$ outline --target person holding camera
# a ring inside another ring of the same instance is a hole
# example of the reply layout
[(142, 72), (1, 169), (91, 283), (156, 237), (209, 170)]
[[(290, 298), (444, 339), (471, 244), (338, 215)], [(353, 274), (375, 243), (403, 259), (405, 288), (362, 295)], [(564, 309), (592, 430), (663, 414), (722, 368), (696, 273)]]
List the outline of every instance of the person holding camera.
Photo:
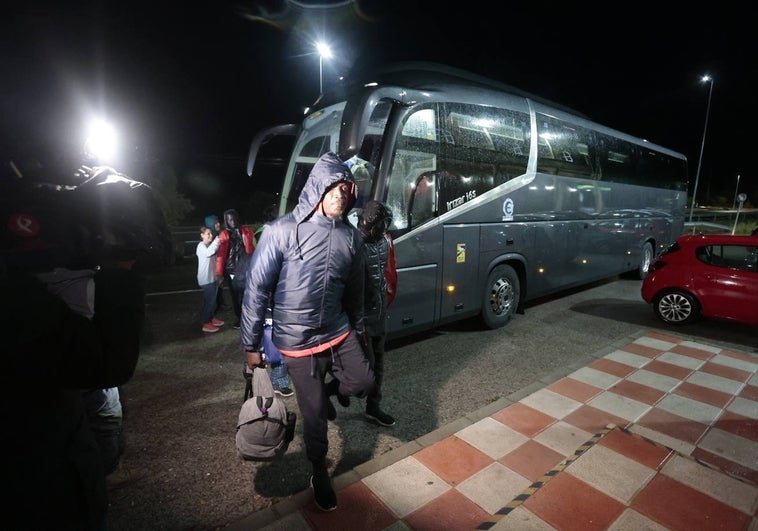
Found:
[(114, 456), (99, 443), (88, 415), (83, 390), (116, 388), (131, 379), (139, 359), (141, 330), (145, 312), (145, 284), (140, 268), (154, 250), (164, 259), (171, 243), (151, 239), (167, 228), (151, 215), (135, 216), (141, 208), (154, 208), (150, 190), (110, 169), (86, 171), (88, 181), (77, 187), (36, 187), (22, 181), (3, 182), (0, 197), (0, 289), (5, 304), (0, 305), (0, 322), (4, 330), (3, 370), (0, 374), (0, 407), (3, 430), (2, 471), (9, 488), (2, 498), (3, 524), (10, 529), (56, 529), (101, 530), (107, 527), (107, 495), (105, 476)]

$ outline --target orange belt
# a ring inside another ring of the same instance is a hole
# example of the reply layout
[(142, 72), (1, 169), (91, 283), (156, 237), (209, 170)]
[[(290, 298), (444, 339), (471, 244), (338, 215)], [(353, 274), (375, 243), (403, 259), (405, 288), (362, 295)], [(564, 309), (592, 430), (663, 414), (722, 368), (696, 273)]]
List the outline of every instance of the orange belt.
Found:
[(316, 347), (303, 350), (292, 351), (288, 350), (279, 349), (282, 354), (291, 357), (303, 357), (320, 353), (330, 348), (338, 346), (341, 343), (350, 335), (350, 329), (348, 331), (334, 339), (330, 340), (325, 343), (321, 344)]

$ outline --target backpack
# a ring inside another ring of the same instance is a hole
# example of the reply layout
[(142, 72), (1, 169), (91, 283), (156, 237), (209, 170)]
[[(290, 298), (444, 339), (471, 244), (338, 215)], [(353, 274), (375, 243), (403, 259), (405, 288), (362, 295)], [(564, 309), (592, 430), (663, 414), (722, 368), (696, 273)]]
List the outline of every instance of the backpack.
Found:
[(238, 419), (236, 437), (236, 446), (238, 455), (241, 459), (251, 461), (270, 461), (285, 453), (289, 444), (293, 440), (296, 421), (296, 413), (288, 411), (283, 401), (275, 396), (268, 372), (265, 367), (258, 367), (251, 371), (246, 367), (242, 370), (246, 380), (244, 400)]

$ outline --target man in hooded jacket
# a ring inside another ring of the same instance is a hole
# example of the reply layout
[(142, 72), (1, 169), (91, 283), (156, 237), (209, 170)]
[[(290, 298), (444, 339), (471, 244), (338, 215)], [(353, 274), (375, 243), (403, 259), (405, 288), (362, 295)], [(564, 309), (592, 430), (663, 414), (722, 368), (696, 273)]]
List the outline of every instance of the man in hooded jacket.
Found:
[[(374, 376), (361, 344), (363, 336), (364, 261), (361, 234), (347, 222), (347, 215), (356, 197), (356, 188), (350, 169), (332, 152), (321, 156), (314, 166), (293, 211), (269, 223), (262, 234), (247, 273), (241, 324), (241, 338), (248, 366), (252, 369), (261, 363), (260, 349), (267, 307), (272, 303), (273, 319), (272, 340), (285, 357), (287, 367), (297, 391), (297, 399), (302, 418), (306, 455), (314, 468), (311, 480), (315, 501), (321, 510), (330, 511), (336, 508), (337, 502), (327, 467), (328, 437), (327, 428), (329, 393), (364, 398), (374, 385)], [(324, 380), (327, 373), (334, 375), (333, 390), (328, 390)]]

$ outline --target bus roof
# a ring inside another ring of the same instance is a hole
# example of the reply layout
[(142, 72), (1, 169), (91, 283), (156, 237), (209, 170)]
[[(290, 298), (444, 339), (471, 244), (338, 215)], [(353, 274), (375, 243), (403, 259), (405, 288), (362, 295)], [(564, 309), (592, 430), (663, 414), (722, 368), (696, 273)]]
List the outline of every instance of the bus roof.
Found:
[(371, 82), (380, 85), (394, 85), (421, 90), (430, 85), (447, 84), (462, 84), (468, 87), (474, 86), (509, 93), (539, 102), (586, 119), (590, 119), (586, 114), (559, 103), (552, 101), (510, 85), (464, 70), (439, 63), (415, 61), (389, 63), (376, 67), (363, 67), (359, 65), (353, 68), (345, 78), (342, 85), (332, 92), (326, 94), (318, 103), (318, 108), (325, 107), (346, 99), (349, 94), (364, 87)]

